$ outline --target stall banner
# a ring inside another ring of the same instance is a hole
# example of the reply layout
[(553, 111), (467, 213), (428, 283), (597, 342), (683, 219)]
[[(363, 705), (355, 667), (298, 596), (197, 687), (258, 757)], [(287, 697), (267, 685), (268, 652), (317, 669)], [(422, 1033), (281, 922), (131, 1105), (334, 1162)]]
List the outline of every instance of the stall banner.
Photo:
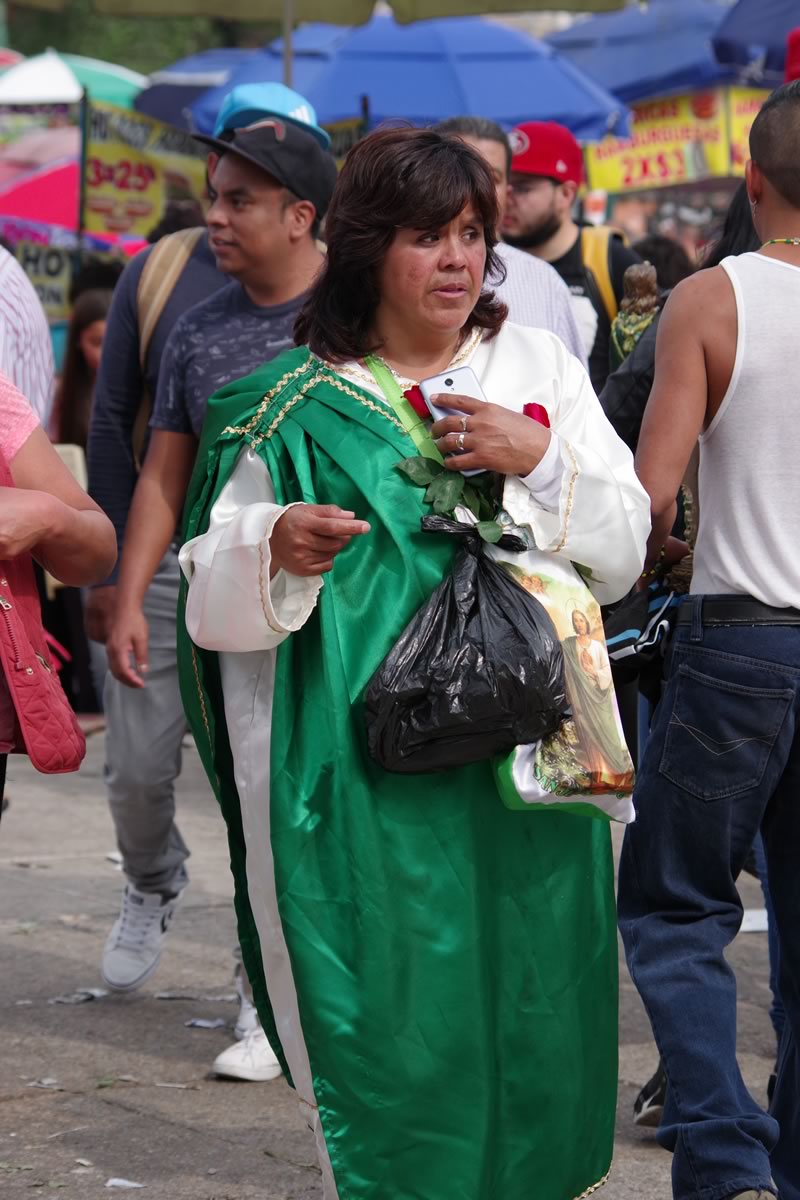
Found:
[(169, 201), (191, 198), (202, 200), (205, 188), (206, 151), (186, 133), (141, 114), (103, 103), (93, 103), (90, 108), (86, 160), (84, 227), (89, 232), (144, 237), (158, 223)]
[(731, 87), (728, 92), (729, 127), (730, 135), (730, 174), (743, 177), (746, 162), (749, 158), (749, 135), (752, 124), (758, 111), (771, 93), (768, 89), (762, 89)]
[(43, 245), (34, 242), (20, 241), (15, 245), (15, 256), (25, 271), (36, 292), (50, 322), (66, 321), (70, 315), (69, 292), (73, 267), (74, 250), (53, 245)]
[(586, 160), (589, 188), (614, 193), (684, 184), (729, 174), (730, 153), (725, 89), (716, 89), (632, 105), (632, 135), (630, 139), (607, 138), (586, 148)]

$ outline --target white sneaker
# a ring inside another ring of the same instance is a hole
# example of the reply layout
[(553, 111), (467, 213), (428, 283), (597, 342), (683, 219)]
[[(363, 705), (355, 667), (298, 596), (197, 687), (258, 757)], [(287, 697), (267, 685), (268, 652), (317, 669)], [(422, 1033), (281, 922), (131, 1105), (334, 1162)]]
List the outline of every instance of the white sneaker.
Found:
[(258, 1026), (240, 1041), (235, 1043), (216, 1057), (212, 1067), (212, 1073), (223, 1077), (256, 1082), (264, 1082), (278, 1078), (282, 1073), (282, 1069), (274, 1053), (262, 1028)]
[(153, 974), (160, 961), (162, 946), (180, 899), (180, 893), (166, 897), (158, 893), (143, 893), (129, 883), (124, 890), (120, 915), (113, 927), (104, 948), (101, 969), (102, 980), (112, 991), (127, 992), (135, 990)]

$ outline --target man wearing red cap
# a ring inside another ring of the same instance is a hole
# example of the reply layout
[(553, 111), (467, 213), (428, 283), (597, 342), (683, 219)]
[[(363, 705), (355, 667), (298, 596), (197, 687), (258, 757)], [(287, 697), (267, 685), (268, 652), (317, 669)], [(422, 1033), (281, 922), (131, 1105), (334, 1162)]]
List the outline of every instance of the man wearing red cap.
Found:
[(579, 228), (572, 215), (578, 189), (583, 179), (583, 160), (580, 145), (566, 127), (552, 122), (527, 122), (513, 129), (511, 136), (513, 156), (509, 199), (503, 226), (503, 237), (508, 243), (548, 262), (559, 273), (571, 292), (576, 319), (584, 341), (593, 387), (599, 393), (609, 373), (609, 343), (611, 324), (623, 295), (623, 279), (626, 268), (641, 259), (624, 244), (622, 237), (606, 227)]

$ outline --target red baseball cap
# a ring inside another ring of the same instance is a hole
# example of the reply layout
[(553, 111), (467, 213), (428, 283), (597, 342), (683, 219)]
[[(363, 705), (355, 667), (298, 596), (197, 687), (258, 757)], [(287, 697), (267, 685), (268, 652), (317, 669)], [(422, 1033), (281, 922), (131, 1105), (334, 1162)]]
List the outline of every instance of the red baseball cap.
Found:
[(557, 123), (532, 121), (524, 123), (514, 128), (509, 135), (512, 152), (512, 162), (511, 171), (545, 177), (560, 181), (571, 181), (579, 185), (583, 182), (584, 175), (582, 151), (578, 142), (566, 127)]

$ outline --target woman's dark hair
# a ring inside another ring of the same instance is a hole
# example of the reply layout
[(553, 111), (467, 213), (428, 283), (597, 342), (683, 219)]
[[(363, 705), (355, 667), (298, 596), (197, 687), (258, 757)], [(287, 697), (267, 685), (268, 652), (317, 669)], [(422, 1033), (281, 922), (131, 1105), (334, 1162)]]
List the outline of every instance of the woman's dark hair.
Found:
[(750, 205), (745, 183), (742, 182), (733, 195), (721, 229), (707, 247), (701, 264), (703, 269), (718, 266), (724, 258), (741, 254), (759, 249), (760, 241), (753, 225)]
[(659, 288), (664, 291), (671, 290), (682, 280), (694, 272), (694, 268), (685, 248), (673, 238), (659, 234), (652, 234), (644, 237), (634, 244), (632, 248), (645, 261), (649, 261), (656, 271), (657, 283)]
[(95, 379), (85, 359), (80, 346), (80, 338), (83, 331), (96, 322), (106, 320), (111, 305), (112, 291), (107, 289), (95, 289), (81, 293), (75, 303), (68, 331), (64, 366), (55, 401), (56, 425), (56, 441), (86, 447)]
[[(325, 266), (297, 320), (294, 333), (297, 344), (308, 344), (313, 353), (331, 362), (344, 362), (380, 348), (374, 344), (373, 321), (380, 299), (380, 269), (386, 254), (399, 228), (436, 230), (449, 223), (471, 202), (482, 222), (487, 251), (484, 278), (503, 279), (506, 273), (495, 251), (498, 214), (495, 186), (484, 160), (459, 137), (445, 136), (430, 130), (395, 128), (375, 132), (354, 146), (343, 165), (326, 218), (327, 257)], [(465, 333), (477, 326), (495, 336), (507, 315), (507, 307), (489, 291), (482, 292), (464, 328)]]

